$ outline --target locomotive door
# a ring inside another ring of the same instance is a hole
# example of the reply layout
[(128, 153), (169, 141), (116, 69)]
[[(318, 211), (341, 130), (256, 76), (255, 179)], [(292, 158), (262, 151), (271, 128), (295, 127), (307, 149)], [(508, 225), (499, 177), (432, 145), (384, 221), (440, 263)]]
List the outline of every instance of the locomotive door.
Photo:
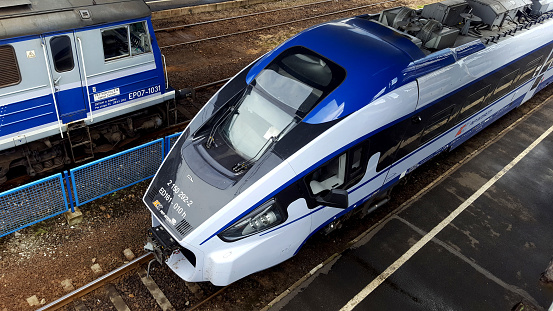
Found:
[(67, 123), (83, 119), (87, 117), (87, 109), (79, 65), (79, 60), (77, 56), (77, 46), (75, 42), (75, 37), (73, 32), (60, 33), (44, 37), (46, 48), (48, 52), (48, 60), (58, 108), (59, 116), (63, 123)]

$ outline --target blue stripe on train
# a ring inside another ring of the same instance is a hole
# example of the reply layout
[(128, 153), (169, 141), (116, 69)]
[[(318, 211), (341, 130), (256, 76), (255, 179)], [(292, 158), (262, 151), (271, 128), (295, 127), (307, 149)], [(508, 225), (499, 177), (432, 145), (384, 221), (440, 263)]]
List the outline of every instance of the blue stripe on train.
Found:
[(46, 95), (20, 102), (7, 104), (0, 107), (0, 136), (11, 135), (18, 132), (26, 131), (32, 128), (57, 121), (56, 113), (51, 94)]

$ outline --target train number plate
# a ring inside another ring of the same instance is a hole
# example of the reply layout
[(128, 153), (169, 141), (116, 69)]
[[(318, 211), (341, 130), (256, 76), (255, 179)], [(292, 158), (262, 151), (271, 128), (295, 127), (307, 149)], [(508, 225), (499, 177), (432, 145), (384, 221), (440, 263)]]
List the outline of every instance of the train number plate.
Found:
[(94, 101), (97, 101), (116, 96), (120, 95), (120, 90), (119, 88), (116, 88), (102, 92), (94, 94)]

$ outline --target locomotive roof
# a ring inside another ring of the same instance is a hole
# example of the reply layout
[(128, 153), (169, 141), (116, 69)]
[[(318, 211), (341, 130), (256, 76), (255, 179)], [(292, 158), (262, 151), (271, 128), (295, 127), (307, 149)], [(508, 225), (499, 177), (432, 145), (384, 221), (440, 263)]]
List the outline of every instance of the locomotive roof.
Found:
[(0, 39), (54, 32), (91, 26), (150, 16), (150, 10), (143, 0), (2, 0), (0, 4)]

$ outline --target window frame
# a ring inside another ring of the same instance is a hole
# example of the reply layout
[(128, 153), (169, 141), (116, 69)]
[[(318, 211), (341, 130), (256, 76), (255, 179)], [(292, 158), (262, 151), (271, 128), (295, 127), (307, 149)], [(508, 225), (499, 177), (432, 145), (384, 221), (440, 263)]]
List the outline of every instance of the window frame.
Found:
[[(457, 114), (455, 123), (459, 123), (469, 118), (482, 109), (487, 106), (487, 100), (490, 94), (491, 85), (489, 84), (472, 93), (472, 94), (467, 97), (467, 100), (463, 106), (462, 106)], [(471, 100), (478, 96), (477, 99), (481, 99), (479, 103), (475, 100)]]
[(520, 69), (518, 68), (509, 73), (502, 76), (498, 81), (493, 91), (490, 95), (492, 99), (491, 100), (493, 103), (506, 95), (512, 90), (515, 85), (515, 83), (518, 79), (520, 71)]
[[(75, 63), (73, 55), (73, 42), (70, 37), (71, 36), (65, 35), (58, 35), (60, 36), (55, 36), (50, 38), (49, 41), (49, 47), (52, 54), (51, 56), (52, 60), (53, 65), (54, 63), (54, 68), (58, 73), (62, 73), (72, 71), (75, 67)], [(58, 64), (56, 60), (56, 58), (54, 54), (54, 50), (52, 47), (52, 41), (56, 40), (57, 39), (62, 39), (60, 38), (65, 38), (68, 40), (69, 44), (70, 51), (69, 55), (71, 56), (71, 68), (60, 70), (58, 68)]]
[[(106, 28), (101, 29), (100, 34), (101, 32), (101, 39), (102, 43), (103, 53), (104, 62), (106, 63), (114, 61), (121, 59), (131, 58), (150, 53), (153, 53), (152, 44), (152, 39), (149, 33), (148, 25), (146, 21), (138, 21), (132, 23), (124, 24)], [(103, 40), (104, 32), (114, 30), (121, 28), (126, 28), (126, 35), (127, 53), (123, 55), (120, 55), (112, 57), (106, 58), (105, 47)], [(149, 50), (141, 53), (135, 54), (132, 52), (131, 31), (131, 25), (136, 24), (141, 23), (145, 32), (148, 42)]]
[[(348, 189), (359, 182), (365, 174), (367, 169), (370, 142), (367, 140), (350, 148), (347, 150), (333, 157), (314, 169), (304, 177), (302, 183), (306, 190), (307, 195), (306, 198), (309, 203), (310, 208), (314, 208), (320, 204), (315, 201), (316, 197), (323, 196), (328, 191), (332, 189)], [(345, 156), (344, 175), (344, 181), (339, 185), (330, 189), (325, 189), (316, 193), (314, 193), (310, 184), (313, 179), (312, 176), (326, 166), (335, 161), (339, 167), (340, 163), (340, 158)], [(361, 148), (360, 167), (353, 173), (352, 166), (355, 152)]]

